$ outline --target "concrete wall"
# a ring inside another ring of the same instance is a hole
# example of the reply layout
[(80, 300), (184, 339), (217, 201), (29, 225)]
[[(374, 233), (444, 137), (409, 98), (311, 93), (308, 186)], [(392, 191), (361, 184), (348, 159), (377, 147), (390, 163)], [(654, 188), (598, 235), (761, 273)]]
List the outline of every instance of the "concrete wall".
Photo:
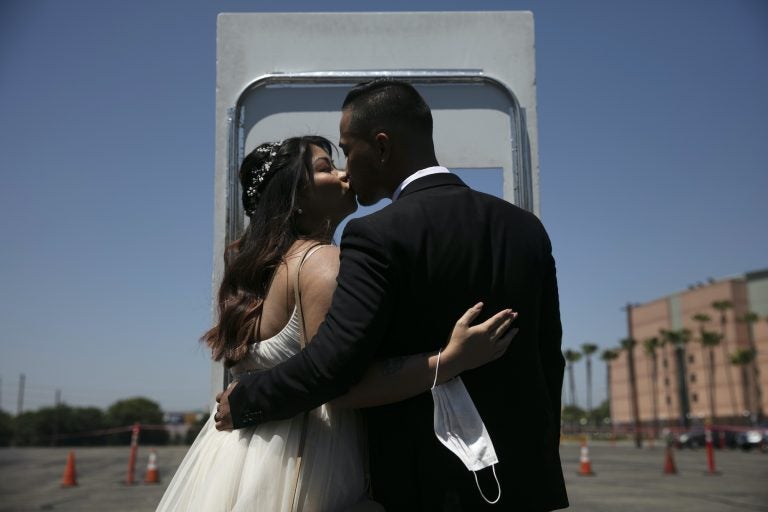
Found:
[[(226, 242), (243, 216), (231, 215), (239, 197), (228, 173), (231, 157), (229, 114), (233, 106), (242, 104), (242, 138), (235, 143), (245, 152), (263, 140), (274, 140), (301, 133), (316, 133), (337, 141), (340, 103), (347, 88), (306, 86), (249, 90), (249, 85), (264, 75), (336, 71), (385, 73), (394, 70), (470, 70), (492, 78), (512, 95), (499, 94), (500, 88), (484, 85), (419, 86), (433, 107), (437, 156), (444, 166), (466, 168), (503, 168), (504, 198), (511, 201), (523, 190), (530, 190), (531, 210), (539, 214), (539, 191), (534, 36), (532, 12), (499, 12), (340, 13), (253, 13), (221, 14), (218, 19), (217, 44), (216, 153), (213, 289), (217, 290), (223, 271), (222, 255)], [(212, 394), (219, 390), (224, 379), (221, 365), (212, 365)], [(525, 181), (512, 166), (521, 161), (530, 171)], [(511, 114), (510, 100), (516, 105), (517, 119)]]

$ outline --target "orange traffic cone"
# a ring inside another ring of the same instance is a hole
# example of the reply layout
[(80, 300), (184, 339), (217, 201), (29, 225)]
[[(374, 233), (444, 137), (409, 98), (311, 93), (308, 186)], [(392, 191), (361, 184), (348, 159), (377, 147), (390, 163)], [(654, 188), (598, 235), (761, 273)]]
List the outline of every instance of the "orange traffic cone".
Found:
[(670, 442), (666, 448), (666, 452), (664, 466), (664, 474), (677, 474), (677, 470), (675, 464), (673, 454), (673, 448)]
[(156, 484), (160, 483), (159, 476), (156, 464), (156, 455), (155, 450), (151, 450), (149, 456), (148, 462), (147, 469), (144, 482), (150, 484)]
[(590, 461), (589, 456), (589, 452), (587, 443), (586, 438), (581, 441), (580, 462), (580, 469), (578, 475), (583, 476), (594, 476), (595, 474), (592, 470)]
[(76, 476), (75, 461), (75, 456), (73, 450), (69, 452), (66, 465), (61, 484), (61, 487), (68, 487), (77, 486)]

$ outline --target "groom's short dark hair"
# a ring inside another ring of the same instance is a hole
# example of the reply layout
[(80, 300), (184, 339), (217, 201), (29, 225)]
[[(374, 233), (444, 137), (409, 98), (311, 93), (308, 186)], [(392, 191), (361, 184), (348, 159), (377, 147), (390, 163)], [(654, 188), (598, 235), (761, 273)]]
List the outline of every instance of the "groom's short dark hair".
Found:
[(365, 135), (371, 135), (373, 131), (384, 129), (405, 129), (417, 136), (432, 138), (433, 122), (430, 108), (416, 89), (409, 83), (389, 78), (381, 78), (368, 82), (359, 84), (348, 92), (341, 109), (351, 111), (350, 130)]

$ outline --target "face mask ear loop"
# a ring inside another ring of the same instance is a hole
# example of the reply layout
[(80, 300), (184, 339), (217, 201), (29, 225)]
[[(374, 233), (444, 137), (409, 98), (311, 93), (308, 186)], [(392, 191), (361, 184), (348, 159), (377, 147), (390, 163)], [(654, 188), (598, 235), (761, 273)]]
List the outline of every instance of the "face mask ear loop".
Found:
[(440, 358), (442, 349), (441, 348), (438, 352), (436, 366), (435, 375), (433, 383), (431, 389), (435, 388), (437, 383), (440, 360)]
[(493, 475), (497, 484), (498, 494), (497, 498), (495, 500), (491, 501), (486, 497), (480, 487), (477, 475), (477, 472), (473, 472), (475, 479), (477, 487), (483, 499), (488, 503), (492, 505), (497, 503), (500, 499), (501, 495), (501, 490), (498, 478), (495, 471), (495, 463), (492, 467)]

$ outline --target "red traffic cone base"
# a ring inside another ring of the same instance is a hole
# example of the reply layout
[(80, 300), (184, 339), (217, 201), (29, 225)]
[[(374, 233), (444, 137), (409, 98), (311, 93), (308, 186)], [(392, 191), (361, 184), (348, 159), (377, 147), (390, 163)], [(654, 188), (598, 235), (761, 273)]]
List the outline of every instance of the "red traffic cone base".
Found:
[(596, 474), (592, 471), (591, 462), (589, 456), (588, 446), (586, 440), (583, 440), (581, 444), (580, 461), (580, 469), (578, 473), (579, 476), (593, 476)]
[(672, 449), (669, 445), (666, 449), (664, 467), (664, 474), (677, 474), (677, 470), (675, 464)]
[(75, 460), (74, 451), (70, 451), (68, 455), (67, 461), (61, 484), (61, 487), (68, 487), (77, 486), (76, 475)]
[(148, 484), (156, 484), (160, 483), (159, 476), (156, 463), (156, 455), (155, 450), (151, 450), (150, 453), (144, 482)]

